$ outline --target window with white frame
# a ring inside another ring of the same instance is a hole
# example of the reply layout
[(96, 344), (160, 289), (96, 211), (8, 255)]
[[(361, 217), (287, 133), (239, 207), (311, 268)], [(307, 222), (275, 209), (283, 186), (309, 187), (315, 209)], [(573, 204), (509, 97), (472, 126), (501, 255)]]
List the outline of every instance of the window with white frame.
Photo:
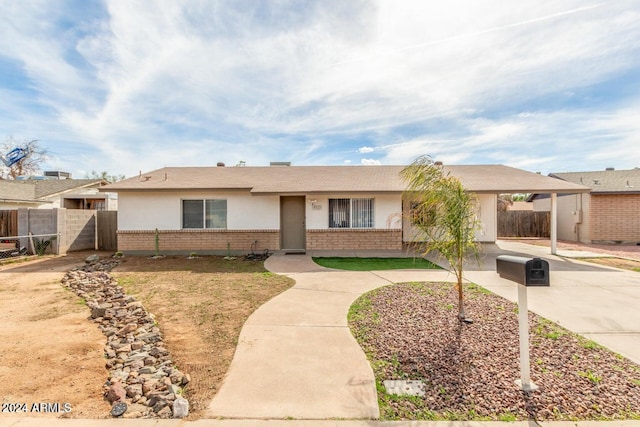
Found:
[(201, 228), (223, 229), (227, 229), (227, 200), (221, 199), (210, 199), (206, 200), (182, 200), (182, 227), (186, 229), (203, 229)]
[(374, 228), (374, 199), (370, 198), (357, 198), (355, 199), (329, 199), (329, 228)]

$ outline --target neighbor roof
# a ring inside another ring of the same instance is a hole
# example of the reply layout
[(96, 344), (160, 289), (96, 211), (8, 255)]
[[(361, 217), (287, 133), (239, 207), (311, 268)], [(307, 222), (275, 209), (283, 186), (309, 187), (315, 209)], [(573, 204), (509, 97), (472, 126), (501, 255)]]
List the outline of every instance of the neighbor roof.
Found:
[(99, 185), (104, 182), (100, 179), (47, 179), (43, 180), (0, 180), (0, 201), (9, 202), (31, 203), (36, 204), (49, 203), (41, 199), (48, 197), (75, 190)]
[(591, 190), (591, 194), (627, 194), (640, 193), (640, 168), (636, 168), (629, 170), (610, 170), (582, 172), (558, 173), (549, 174), (550, 176), (565, 181), (588, 186)]
[(15, 181), (4, 180), (0, 180), (0, 201), (4, 202), (21, 203), (30, 203), (39, 204), (40, 202), (36, 200), (35, 193), (35, 185), (31, 184), (19, 184)]
[[(269, 167), (169, 167), (160, 169), (102, 187), (100, 191), (120, 192), (133, 191), (192, 190), (249, 190), (252, 194), (333, 193), (376, 192), (390, 192), (397, 193), (405, 190), (406, 184), (399, 175), (404, 166), (271, 166)], [(453, 165), (445, 166), (446, 170), (459, 179), (467, 190), (478, 193), (564, 193), (589, 192), (588, 187), (551, 178), (502, 165)]]
[(36, 188), (36, 197), (40, 198), (54, 195), (74, 190), (101, 185), (104, 181), (100, 179), (48, 179), (42, 180), (34, 181)]

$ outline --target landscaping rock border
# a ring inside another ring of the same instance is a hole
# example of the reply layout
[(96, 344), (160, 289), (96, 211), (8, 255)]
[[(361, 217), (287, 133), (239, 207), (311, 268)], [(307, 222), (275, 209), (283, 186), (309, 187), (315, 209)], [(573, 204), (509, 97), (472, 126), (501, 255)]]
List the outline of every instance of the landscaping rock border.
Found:
[[(93, 257), (87, 264), (67, 272), (62, 280), (62, 284), (84, 300), (91, 311), (91, 318), (108, 339), (105, 347), (106, 369), (110, 372), (104, 387), (105, 398), (113, 405), (119, 404), (118, 409), (122, 408), (122, 402), (128, 406), (122, 417), (127, 418), (182, 418), (188, 415), (188, 402), (182, 395), (183, 388), (190, 382), (190, 376), (175, 368), (153, 315), (147, 312), (141, 303), (132, 296), (126, 294), (123, 289), (109, 273), (119, 262), (115, 260), (100, 260)], [(116, 417), (122, 411), (112, 411)]]

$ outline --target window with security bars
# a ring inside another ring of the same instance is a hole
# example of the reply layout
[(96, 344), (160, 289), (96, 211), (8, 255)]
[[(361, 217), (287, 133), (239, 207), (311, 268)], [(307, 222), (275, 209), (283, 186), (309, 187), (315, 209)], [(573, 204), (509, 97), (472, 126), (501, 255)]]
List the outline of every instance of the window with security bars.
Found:
[(227, 225), (227, 201), (223, 199), (213, 199), (209, 200), (182, 200), (182, 224), (183, 228), (209, 228), (226, 229)]
[(374, 199), (358, 198), (360, 199), (329, 199), (329, 228), (374, 228)]

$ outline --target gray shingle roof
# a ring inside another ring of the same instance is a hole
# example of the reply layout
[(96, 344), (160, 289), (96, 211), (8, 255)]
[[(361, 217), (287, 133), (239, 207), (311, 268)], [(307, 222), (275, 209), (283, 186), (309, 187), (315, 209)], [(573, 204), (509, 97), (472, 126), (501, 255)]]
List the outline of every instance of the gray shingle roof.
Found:
[(551, 177), (557, 178), (565, 181), (584, 185), (590, 188), (592, 193), (596, 194), (601, 193), (621, 193), (625, 194), (640, 193), (640, 168), (628, 170), (609, 170), (581, 172), (559, 173), (550, 174)]
[(95, 186), (99, 186), (102, 181), (101, 179), (49, 179), (45, 180), (41, 180), (35, 181), (36, 191), (36, 197), (40, 198), (66, 192), (77, 189)]
[[(401, 192), (406, 188), (406, 184), (399, 175), (404, 166), (279, 166), (277, 167), (169, 167), (160, 169), (102, 187), (101, 191), (121, 192), (125, 191), (200, 190), (250, 190), (253, 194), (332, 193), (369, 192)], [(444, 168), (459, 179), (467, 190), (479, 193), (554, 193), (588, 192), (588, 188), (580, 185), (532, 173), (502, 165), (451, 165)]]
[(48, 179), (46, 180), (26, 180), (22, 181), (6, 180), (0, 180), (0, 200), (13, 202), (34, 203), (42, 203), (42, 199), (46, 197), (79, 189), (89, 187), (96, 186), (103, 182), (99, 179), (66, 179), (62, 180), (54, 179)]
[(16, 181), (0, 180), (0, 201), (22, 202), (29, 203), (29, 202), (36, 203), (35, 190), (35, 185), (32, 183), (24, 183)]

